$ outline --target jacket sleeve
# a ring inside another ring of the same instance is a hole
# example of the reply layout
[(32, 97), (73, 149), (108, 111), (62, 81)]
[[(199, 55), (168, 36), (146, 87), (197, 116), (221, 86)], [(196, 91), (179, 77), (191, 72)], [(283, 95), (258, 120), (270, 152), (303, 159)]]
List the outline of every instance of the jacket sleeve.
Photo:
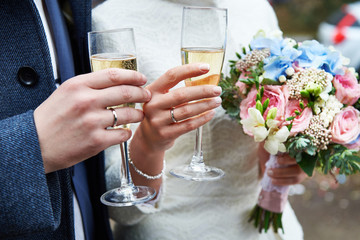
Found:
[(29, 111), (23, 114), (4, 119), (0, 121), (0, 238), (20, 235), (48, 230), (54, 230), (60, 225), (61, 207), (61, 198), (60, 185), (57, 172), (45, 174), (43, 164), (39, 143), (33, 116), (33, 111)]

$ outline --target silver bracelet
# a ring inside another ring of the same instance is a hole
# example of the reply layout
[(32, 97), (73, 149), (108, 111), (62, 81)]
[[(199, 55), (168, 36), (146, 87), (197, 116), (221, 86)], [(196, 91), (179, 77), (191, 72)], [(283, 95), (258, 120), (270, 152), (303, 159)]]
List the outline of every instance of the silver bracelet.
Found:
[(165, 158), (163, 161), (163, 167), (162, 172), (154, 176), (149, 175), (143, 172), (136, 167), (132, 160), (130, 156), (130, 143), (129, 143), (127, 148), (128, 160), (128, 161), (136, 172), (140, 175), (150, 180), (153, 180), (161, 178), (165, 173)]

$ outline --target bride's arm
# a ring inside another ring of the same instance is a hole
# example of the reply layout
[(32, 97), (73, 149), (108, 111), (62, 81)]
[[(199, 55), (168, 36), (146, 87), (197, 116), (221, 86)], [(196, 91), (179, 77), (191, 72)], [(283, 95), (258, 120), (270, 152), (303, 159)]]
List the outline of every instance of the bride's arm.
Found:
[[(219, 96), (221, 93), (221, 88), (216, 86), (207, 85), (188, 87), (183, 87), (170, 91), (169, 90), (183, 80), (204, 74), (209, 71), (209, 65), (197, 63), (177, 67), (170, 70), (146, 88), (151, 92), (152, 96), (151, 100), (144, 105), (143, 109), (145, 117), (136, 131), (130, 145), (131, 153), (131, 157), (136, 167), (143, 172), (149, 175), (156, 175), (160, 173), (163, 167), (163, 160), (165, 151), (173, 145), (176, 138), (205, 124), (214, 116), (214, 108), (220, 106), (221, 100)], [(157, 190), (161, 187), (161, 179), (155, 180), (149, 179), (135, 172), (132, 167), (132, 174), (135, 184), (151, 186)], [(178, 122), (174, 123), (171, 117), (170, 110), (174, 107), (174, 117)], [(196, 100), (207, 99), (200, 101)]]
[[(173, 146), (175, 139), (182, 135), (199, 127), (211, 120), (215, 113), (213, 109), (221, 105), (221, 88), (217, 86), (207, 85), (177, 88), (171, 91), (168, 91), (180, 82), (186, 79), (204, 74), (209, 71), (209, 65), (198, 63), (176, 67), (170, 70), (146, 88), (150, 91), (152, 96), (150, 101), (144, 104), (143, 108), (144, 114), (144, 119), (136, 130), (129, 146), (130, 152), (130, 157), (138, 170), (147, 175), (151, 176), (155, 176), (162, 172), (164, 155), (166, 150)], [(111, 208), (110, 213), (111, 217), (118, 222), (127, 225), (136, 223), (144, 217), (144, 214), (158, 211), (154, 207), (139, 205), (138, 206), (124, 209), (118, 208)], [(158, 193), (163, 183), (163, 178), (155, 179), (150, 179), (136, 172), (130, 164), (131, 175), (135, 185), (152, 186)], [(113, 176), (118, 170), (112, 171), (110, 170), (119, 168), (111, 166), (107, 172), (107, 177), (110, 182), (117, 181)], [(171, 117), (170, 110), (174, 107), (174, 117), (178, 122), (174, 123)], [(111, 183), (107, 183), (109, 188)]]

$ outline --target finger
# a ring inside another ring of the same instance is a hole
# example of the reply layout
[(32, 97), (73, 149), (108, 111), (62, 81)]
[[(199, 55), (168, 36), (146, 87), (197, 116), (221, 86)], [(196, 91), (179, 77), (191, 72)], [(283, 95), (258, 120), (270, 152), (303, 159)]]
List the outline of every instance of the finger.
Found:
[(159, 92), (163, 93), (168, 91), (170, 89), (175, 86), (181, 81), (189, 78), (198, 76), (204, 74), (208, 72), (210, 68), (209, 64), (203, 63), (191, 63), (193, 64), (189, 64), (178, 66), (169, 70), (154, 82), (148, 86), (149, 91)]
[(106, 69), (90, 73), (89, 74), (79, 75), (80, 81), (84, 81), (85, 84), (91, 88), (96, 89), (101, 89), (119, 85), (129, 85), (140, 86), (144, 85), (147, 81), (146, 77), (142, 74), (138, 72), (130, 70), (121, 69), (115, 68)]
[[(108, 109), (104, 109), (104, 111), (102, 111), (102, 115), (104, 120), (102, 125), (104, 129), (108, 127), (112, 127), (116, 121), (116, 126), (119, 126), (131, 123), (136, 123), (141, 121), (145, 118), (144, 117), (143, 111), (136, 109), (128, 107), (120, 107), (122, 108)], [(113, 109), (115, 111), (115, 115), (114, 117)], [(115, 116), (116, 116), (116, 120), (115, 121)]]
[(285, 154), (277, 156), (277, 160), (278, 164), (283, 165), (290, 165), (297, 164), (296, 159), (291, 157), (287, 154)]
[(297, 165), (293, 165), (282, 168), (272, 168), (267, 171), (268, 175), (272, 178), (286, 178), (296, 176), (303, 173), (302, 169)]
[(190, 131), (194, 130), (210, 121), (213, 117), (215, 115), (215, 111), (211, 110), (200, 115), (183, 121), (179, 123), (171, 125), (166, 125), (168, 126), (164, 127), (162, 131), (163, 131), (161, 135), (166, 136), (169, 138), (173, 139)]
[(119, 105), (127, 103), (142, 103), (147, 102), (151, 99), (151, 95), (150, 91), (141, 87), (125, 85), (121, 85), (123, 86), (115, 86), (104, 89), (97, 91), (99, 102), (98, 102), (100, 107), (102, 108)]
[[(203, 113), (220, 106), (222, 99), (219, 97), (215, 97), (217, 98), (208, 99), (183, 105), (180, 106), (173, 109), (173, 111), (174, 117), (176, 121), (182, 121), (189, 118), (196, 116)], [(170, 114), (170, 119), (167, 115), (166, 118), (169, 121), (166, 123), (173, 123), (173, 121)]]
[(286, 178), (276, 179), (272, 179), (272, 184), (280, 186), (285, 186), (297, 184), (301, 182), (302, 182), (303, 179), (299, 179), (301, 178), (297, 176), (297, 177)]
[(126, 141), (129, 140), (132, 134), (132, 131), (129, 129), (124, 129), (110, 130), (106, 130), (104, 129), (101, 133), (101, 138), (103, 139), (104, 145), (103, 147), (106, 148)]
[(164, 109), (168, 109), (188, 102), (202, 99), (216, 97), (220, 95), (222, 91), (221, 87), (217, 86), (205, 85), (201, 85), (203, 86), (185, 87), (180, 88), (169, 92), (169, 93), (163, 95), (163, 97), (158, 99), (154, 101), (154, 104), (157, 104), (158, 108)]

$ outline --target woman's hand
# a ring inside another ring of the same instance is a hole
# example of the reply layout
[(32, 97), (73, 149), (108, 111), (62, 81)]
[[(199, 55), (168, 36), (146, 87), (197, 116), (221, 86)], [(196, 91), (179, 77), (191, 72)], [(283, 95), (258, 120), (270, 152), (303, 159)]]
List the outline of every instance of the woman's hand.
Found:
[[(213, 109), (221, 105), (221, 99), (219, 96), (221, 93), (221, 88), (217, 86), (207, 85), (184, 87), (169, 91), (169, 89), (175, 86), (181, 81), (191, 77), (199, 76), (208, 72), (210, 67), (206, 64), (190, 64), (177, 67), (170, 70), (153, 83), (146, 88), (152, 93), (152, 98), (149, 102), (145, 103), (143, 109), (145, 117), (140, 127), (147, 145), (153, 150), (159, 150), (163, 151), (169, 149), (173, 144), (176, 138), (203, 125), (210, 120), (214, 115)], [(171, 109), (173, 109), (173, 113), (176, 123), (171, 118)]]
[[(160, 173), (163, 167), (163, 160), (165, 151), (173, 145), (176, 138), (201, 126), (211, 120), (214, 115), (214, 108), (220, 106), (221, 102), (221, 88), (217, 86), (205, 85), (179, 88), (169, 91), (173, 87), (183, 80), (204, 74), (209, 71), (209, 64), (195, 63), (181, 66), (171, 69), (146, 88), (151, 92), (152, 97), (150, 101), (144, 104), (143, 108), (144, 114), (144, 119), (136, 131), (131, 142), (131, 157), (137, 168), (149, 175), (156, 175)], [(157, 189), (159, 188), (161, 181), (152, 180), (151, 183), (146, 179), (135, 172), (132, 175), (135, 183), (140, 184), (150, 185)], [(171, 117), (171, 109), (173, 109), (174, 118), (178, 122), (174, 122)]]
[(272, 168), (268, 169), (267, 173), (270, 178), (272, 179), (272, 183), (275, 185), (284, 186), (288, 185), (292, 185), (300, 183), (307, 178), (306, 174), (297, 163), (295, 159), (286, 154), (281, 155), (277, 156), (277, 161), (281, 166), (278, 168)]
[[(290, 157), (288, 154), (279, 154), (277, 157), (277, 161), (281, 166), (278, 168), (271, 168), (267, 170), (267, 174), (271, 179), (273, 184), (281, 186), (291, 185), (300, 183), (307, 178), (306, 174), (297, 163), (295, 159)], [(262, 143), (259, 144), (258, 154), (260, 166), (260, 176), (262, 176), (265, 170), (265, 165), (270, 156), (268, 152), (264, 148)]]

